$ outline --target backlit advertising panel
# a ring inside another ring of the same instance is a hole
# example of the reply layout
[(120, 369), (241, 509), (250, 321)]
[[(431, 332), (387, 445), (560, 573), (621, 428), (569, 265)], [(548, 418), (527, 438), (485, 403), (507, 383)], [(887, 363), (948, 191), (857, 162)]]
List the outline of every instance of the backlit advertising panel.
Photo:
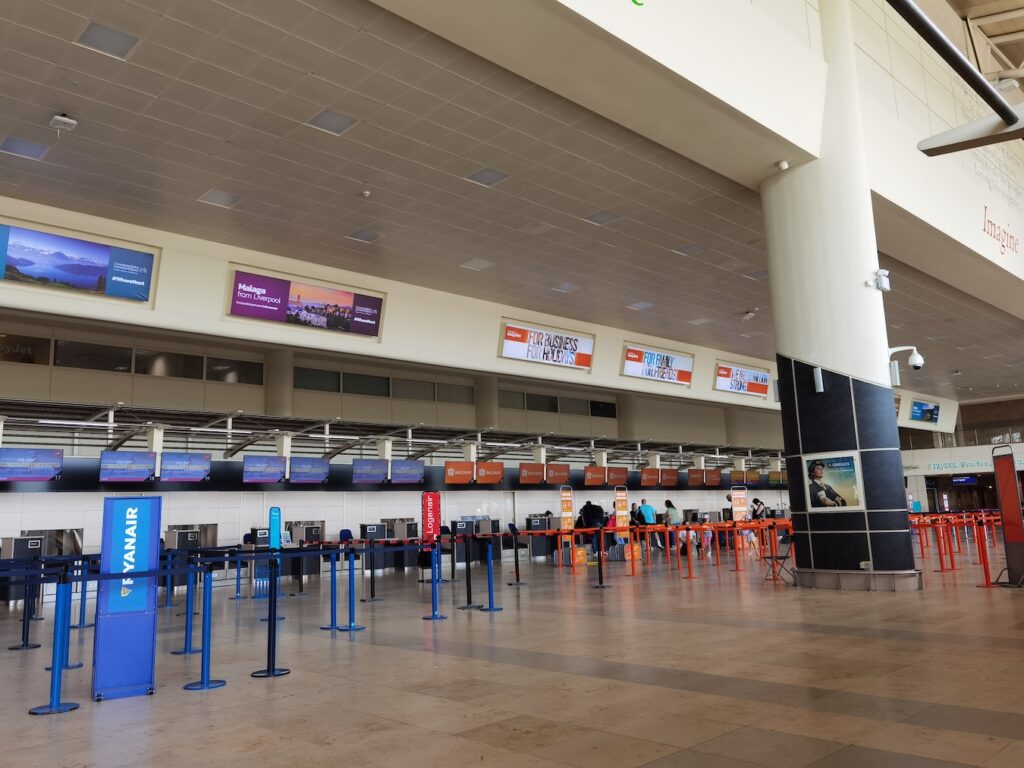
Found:
[(591, 369), (595, 336), (569, 331), (542, 327), (509, 320), (502, 324), (501, 356), (505, 358), (585, 370)]
[(606, 483), (606, 467), (590, 466), (584, 469), (584, 486), (600, 486)]
[(545, 465), (537, 463), (521, 463), (519, 466), (519, 485), (536, 485), (545, 482)]
[(661, 473), (659, 469), (655, 468), (643, 468), (641, 471), (641, 487), (655, 487), (659, 485), (661, 477)]
[(565, 484), (569, 482), (570, 474), (570, 464), (551, 463), (547, 465), (546, 474), (546, 482), (549, 484)]
[(770, 372), (764, 369), (748, 368), (729, 363), (718, 362), (716, 372), (715, 389), (719, 391), (758, 396), (767, 398), (769, 387)]
[(843, 509), (851, 510), (864, 509), (864, 495), (858, 455), (854, 453), (839, 453), (804, 455), (803, 459), (806, 469), (807, 509), (811, 511), (821, 511)]
[(354, 290), (318, 285), (237, 270), (232, 279), (230, 315), (286, 323), (330, 331), (377, 337), (380, 333), (383, 297), (359, 293)]
[(149, 300), (154, 268), (154, 254), (0, 223), (0, 278), (6, 281), (142, 302)]
[(444, 467), (444, 483), (452, 485), (467, 485), (472, 483), (475, 477), (475, 466), (473, 462), (459, 461), (446, 461)]
[(628, 481), (628, 467), (607, 467), (607, 485), (617, 486), (626, 485)]
[(504, 475), (504, 464), (500, 462), (478, 462), (476, 466), (476, 482), (480, 485), (490, 485), (499, 484), (503, 481)]
[(660, 484), (664, 487), (676, 487), (679, 482), (679, 470), (675, 469), (662, 469), (660, 473)]
[(666, 351), (635, 344), (627, 343), (624, 349), (622, 375), (631, 377), (691, 386), (694, 360), (693, 355)]

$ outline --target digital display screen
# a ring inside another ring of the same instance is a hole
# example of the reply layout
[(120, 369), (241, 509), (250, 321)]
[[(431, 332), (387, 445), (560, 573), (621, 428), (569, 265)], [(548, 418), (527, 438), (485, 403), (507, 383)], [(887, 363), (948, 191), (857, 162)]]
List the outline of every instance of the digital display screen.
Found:
[(939, 420), (939, 404), (922, 401), (912, 400), (910, 420), (925, 423), (937, 423)]
[(970, 485), (977, 485), (978, 481), (977, 476), (952, 476), (952, 484), (955, 485), (965, 486)]
[(243, 483), (278, 483), (284, 480), (286, 469), (286, 460), (284, 456), (274, 455), (246, 455), (243, 459)]
[(144, 482), (154, 478), (156, 470), (156, 452), (136, 452), (102, 451), (100, 462), (100, 482)]
[(329, 459), (321, 457), (292, 457), (290, 463), (289, 482), (299, 484), (321, 484), (326, 483), (329, 475), (330, 467)]
[(162, 453), (161, 458), (161, 474), (160, 479), (164, 481), (191, 482), (200, 482), (209, 479), (212, 465), (212, 455), (208, 453)]
[(425, 465), (423, 461), (417, 460), (391, 460), (391, 482), (394, 484), (417, 484), (424, 481), (425, 473)]
[(388, 472), (388, 461), (385, 459), (353, 459), (352, 465), (353, 479), (353, 483), (358, 484), (378, 484), (383, 483), (387, 480)]
[(0, 448), (0, 481), (49, 481), (59, 477), (63, 467), (63, 449), (42, 449)]

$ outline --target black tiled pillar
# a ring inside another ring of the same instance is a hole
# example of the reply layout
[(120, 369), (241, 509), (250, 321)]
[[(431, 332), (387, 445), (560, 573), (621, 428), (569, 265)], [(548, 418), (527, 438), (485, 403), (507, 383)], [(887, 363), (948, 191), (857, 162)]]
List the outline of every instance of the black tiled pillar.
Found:
[[(914, 559), (907, 509), (892, 389), (822, 369), (823, 392), (816, 391), (813, 366), (778, 355), (779, 387), (794, 533), (795, 561), (798, 568), (820, 570), (860, 570), (865, 562), (875, 571), (913, 571)], [(812, 488), (807, 466), (820, 454), (853, 458), (859, 466), (861, 486), (854, 494), (840, 487), (846, 506), (820, 506), (815, 503), (819, 486)]]

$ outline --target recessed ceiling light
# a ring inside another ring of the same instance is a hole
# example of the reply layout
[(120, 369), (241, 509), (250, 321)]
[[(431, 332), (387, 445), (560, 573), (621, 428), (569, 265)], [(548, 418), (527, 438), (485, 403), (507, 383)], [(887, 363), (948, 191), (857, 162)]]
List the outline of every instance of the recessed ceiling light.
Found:
[(47, 153), (49, 146), (30, 141), (13, 137), (6, 137), (0, 144), (0, 152), (11, 154), (34, 160), (41, 160)]
[(487, 187), (491, 187), (509, 177), (508, 175), (498, 170), (490, 168), (484, 168), (465, 177), (468, 181)]
[(341, 134), (355, 123), (357, 119), (328, 109), (326, 109), (310, 119), (307, 123), (311, 126), (332, 134), (337, 135)]
[(240, 201), (241, 197), (231, 193), (219, 190), (211, 189), (199, 197), (197, 201), (216, 206), (226, 208), (232, 208)]
[(714, 321), (712, 318), (703, 317), (688, 321), (688, 323), (697, 326), (708, 324)]
[(645, 301), (641, 301), (627, 306), (626, 308), (632, 310), (638, 311), (647, 310), (653, 307), (655, 304)]
[(759, 308), (755, 307), (754, 309), (746, 311), (742, 316), (742, 320), (745, 322), (750, 320), (754, 318), (758, 312)]
[(464, 268), (476, 271), (482, 271), (495, 266), (494, 262), (479, 258), (475, 258), (461, 264), (460, 266)]
[(373, 231), (366, 229), (359, 229), (346, 236), (347, 238), (366, 243), (371, 243), (379, 239), (380, 235)]
[(131, 35), (99, 24), (92, 21), (77, 40), (78, 44), (117, 58), (124, 59), (138, 42), (138, 38)]
[(761, 280), (766, 279), (769, 275), (768, 270), (759, 270), (743, 274), (745, 277), (752, 280)]
[(685, 244), (679, 247), (671, 249), (672, 251), (683, 255), (694, 255), (702, 252), (705, 249), (699, 245), (690, 243), (692, 244)]
[(619, 218), (619, 215), (611, 211), (603, 210), (582, 218), (583, 220), (596, 225), (604, 225)]
[(570, 293), (578, 290), (579, 286), (573, 283), (569, 282), (564, 282), (558, 286), (551, 288), (551, 290), (562, 293)]

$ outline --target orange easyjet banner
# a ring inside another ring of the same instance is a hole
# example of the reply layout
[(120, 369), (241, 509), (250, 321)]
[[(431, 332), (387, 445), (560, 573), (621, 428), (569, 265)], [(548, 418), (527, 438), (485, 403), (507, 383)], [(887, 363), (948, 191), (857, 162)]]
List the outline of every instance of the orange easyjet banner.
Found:
[(606, 467), (589, 466), (584, 469), (584, 486), (600, 486), (606, 483)]
[(664, 487), (677, 487), (679, 480), (679, 471), (676, 469), (662, 469), (660, 475), (660, 484)]
[(474, 479), (474, 463), (461, 461), (446, 461), (444, 474), (446, 484), (471, 484)]
[(487, 485), (500, 484), (504, 478), (504, 464), (499, 462), (478, 462), (476, 466), (476, 482), (480, 485)]
[(628, 481), (628, 468), (624, 467), (607, 467), (607, 484), (614, 486), (626, 485)]
[(546, 473), (546, 483), (560, 485), (569, 483), (570, 473), (570, 465), (566, 464), (553, 464), (547, 464)]
[(521, 463), (519, 466), (519, 483), (522, 485), (535, 485), (543, 483), (545, 479), (545, 465), (536, 463)]
[(641, 470), (641, 487), (656, 487), (660, 481), (660, 470), (656, 468), (645, 468)]

